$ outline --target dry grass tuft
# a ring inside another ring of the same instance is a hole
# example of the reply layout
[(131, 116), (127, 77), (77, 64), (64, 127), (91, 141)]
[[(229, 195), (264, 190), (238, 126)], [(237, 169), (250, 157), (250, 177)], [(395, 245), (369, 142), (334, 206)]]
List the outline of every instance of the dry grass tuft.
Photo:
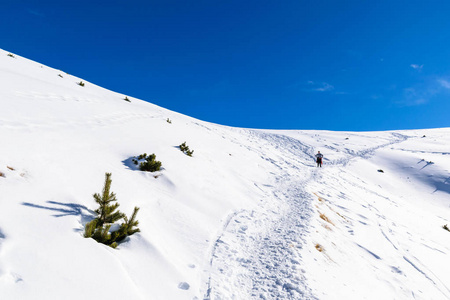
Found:
[(0, 177), (5, 177), (5, 174), (1, 172), (0, 173)]
[(319, 252), (323, 252), (324, 251), (323, 247), (319, 244), (317, 243), (315, 246), (315, 247)]
[(325, 200), (318, 195), (316, 194), (318, 193), (313, 193), (318, 199), (319, 202), (324, 202)]
[(13, 167), (7, 166), (8, 169), (12, 171), (16, 171), (15, 170)]
[(325, 214), (321, 213), (320, 214), (320, 218), (329, 223), (333, 225), (334, 227), (334, 223), (332, 222), (331, 221)]

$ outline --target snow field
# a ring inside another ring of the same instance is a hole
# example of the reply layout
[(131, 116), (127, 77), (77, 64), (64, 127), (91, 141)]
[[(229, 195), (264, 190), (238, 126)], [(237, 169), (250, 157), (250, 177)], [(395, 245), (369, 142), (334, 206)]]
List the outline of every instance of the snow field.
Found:
[[(450, 167), (450, 129), (379, 132), (282, 131), (231, 128), (197, 120), (128, 96), (131, 102), (124, 101), (125, 95), (109, 91), (81, 79), (20, 57), (12, 58), (0, 49), (0, 136), (3, 142), (0, 148), (0, 246), (0, 299), (289, 299), (450, 299), (449, 271), (450, 233), (441, 227), (449, 222)], [(121, 211), (129, 215), (135, 205), (141, 208), (138, 214), (140, 233), (133, 235), (116, 250), (82, 237), (84, 224), (93, 218), (96, 206), (91, 194), (102, 191), (105, 172), (112, 172), (112, 191), (116, 193)], [(163, 168), (160, 172), (148, 173), (137, 170), (130, 160), (141, 153), (155, 153)], [(316, 168), (313, 158), (318, 149), (325, 155), (323, 168)], [(186, 156), (177, 147), (184, 142), (194, 151), (193, 157)]]
[[(315, 202), (316, 210), (316, 217), (313, 222), (312, 242), (309, 246), (310, 255), (305, 261), (311, 279), (311, 287), (318, 291), (317, 296), (322, 299), (449, 299), (448, 269), (441, 267), (447, 263), (450, 246), (446, 232), (440, 227), (449, 221), (448, 210), (448, 190), (434, 188), (435, 182), (440, 182), (441, 187), (447, 179), (443, 174), (448, 174), (448, 159), (445, 150), (449, 138), (440, 142), (441, 147), (428, 140), (420, 138), (424, 133), (430, 134), (437, 133), (443, 137), (442, 133), (449, 130), (430, 131), (406, 132), (408, 139), (377, 150), (372, 158), (366, 159), (358, 157), (351, 161), (346, 168), (339, 167), (327, 170), (321, 179), (309, 187), (310, 191), (315, 191), (320, 199)], [(422, 157), (430, 155), (440, 163), (433, 164), (434, 170), (424, 168)], [(332, 221), (332, 225), (317, 217), (321, 211)], [(324, 249), (321, 253), (314, 249), (312, 243), (319, 243)], [(413, 150), (419, 145), (421, 150), (420, 155)], [(434, 154), (429, 152), (430, 147), (438, 151)], [(327, 281), (326, 289), (321, 285)], [(379, 168), (385, 173), (377, 172)], [(441, 166), (447, 167), (444, 171)]]

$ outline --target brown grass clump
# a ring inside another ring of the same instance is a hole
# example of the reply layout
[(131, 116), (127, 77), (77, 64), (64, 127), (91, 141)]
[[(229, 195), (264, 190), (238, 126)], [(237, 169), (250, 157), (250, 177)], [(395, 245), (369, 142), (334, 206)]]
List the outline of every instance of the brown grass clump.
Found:
[(320, 218), (329, 223), (333, 225), (334, 225), (334, 223), (330, 221), (330, 220), (325, 214), (321, 213), (320, 214)]
[(316, 197), (317, 195), (317, 197), (319, 201), (320, 202), (324, 202), (324, 198), (323, 200), (319, 195), (316, 194), (318, 193), (313, 193)]
[(319, 252), (323, 252), (324, 251), (323, 247), (319, 244), (317, 243), (315, 246), (315, 247)]
[(12, 167), (8, 166), (7, 166), (8, 169), (12, 171), (16, 170)]
[(5, 177), (5, 174), (1, 172), (0, 173), (0, 177)]

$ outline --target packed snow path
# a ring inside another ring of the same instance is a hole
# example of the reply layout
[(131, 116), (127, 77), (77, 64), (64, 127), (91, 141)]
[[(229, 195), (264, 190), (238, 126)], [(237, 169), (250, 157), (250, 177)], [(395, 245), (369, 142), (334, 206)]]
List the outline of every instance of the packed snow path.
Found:
[[(255, 145), (252, 150), (258, 152), (274, 166), (274, 181), (272, 186), (257, 186), (265, 193), (266, 197), (261, 199), (260, 206), (251, 211), (241, 211), (231, 214), (224, 230), (216, 240), (212, 254), (211, 265), (213, 270), (208, 285), (208, 289), (204, 299), (243, 299), (251, 297), (264, 299), (310, 297), (311, 293), (307, 286), (300, 268), (300, 257), (298, 249), (302, 247), (302, 236), (306, 233), (307, 221), (309, 217), (311, 196), (304, 192), (303, 187), (312, 175), (302, 173), (304, 169), (311, 173), (311, 168), (304, 168), (300, 166), (312, 166), (311, 157), (313, 149), (302, 144), (298, 141), (281, 135), (266, 134), (261, 132), (248, 131), (250, 141), (265, 140), (264, 151)], [(268, 151), (273, 151), (271, 157), (266, 156)]]

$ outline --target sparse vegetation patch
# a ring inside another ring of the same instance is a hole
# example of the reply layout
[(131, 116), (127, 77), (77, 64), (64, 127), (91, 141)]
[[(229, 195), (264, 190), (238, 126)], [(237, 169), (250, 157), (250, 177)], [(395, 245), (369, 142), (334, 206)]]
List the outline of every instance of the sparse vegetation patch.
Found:
[(447, 224), (443, 226), (442, 227), (442, 228), (450, 232), (450, 230), (447, 225)]
[(83, 87), (85, 86), (85, 82), (84, 84), (81, 80), (78, 84), (77, 82), (77, 84)]

